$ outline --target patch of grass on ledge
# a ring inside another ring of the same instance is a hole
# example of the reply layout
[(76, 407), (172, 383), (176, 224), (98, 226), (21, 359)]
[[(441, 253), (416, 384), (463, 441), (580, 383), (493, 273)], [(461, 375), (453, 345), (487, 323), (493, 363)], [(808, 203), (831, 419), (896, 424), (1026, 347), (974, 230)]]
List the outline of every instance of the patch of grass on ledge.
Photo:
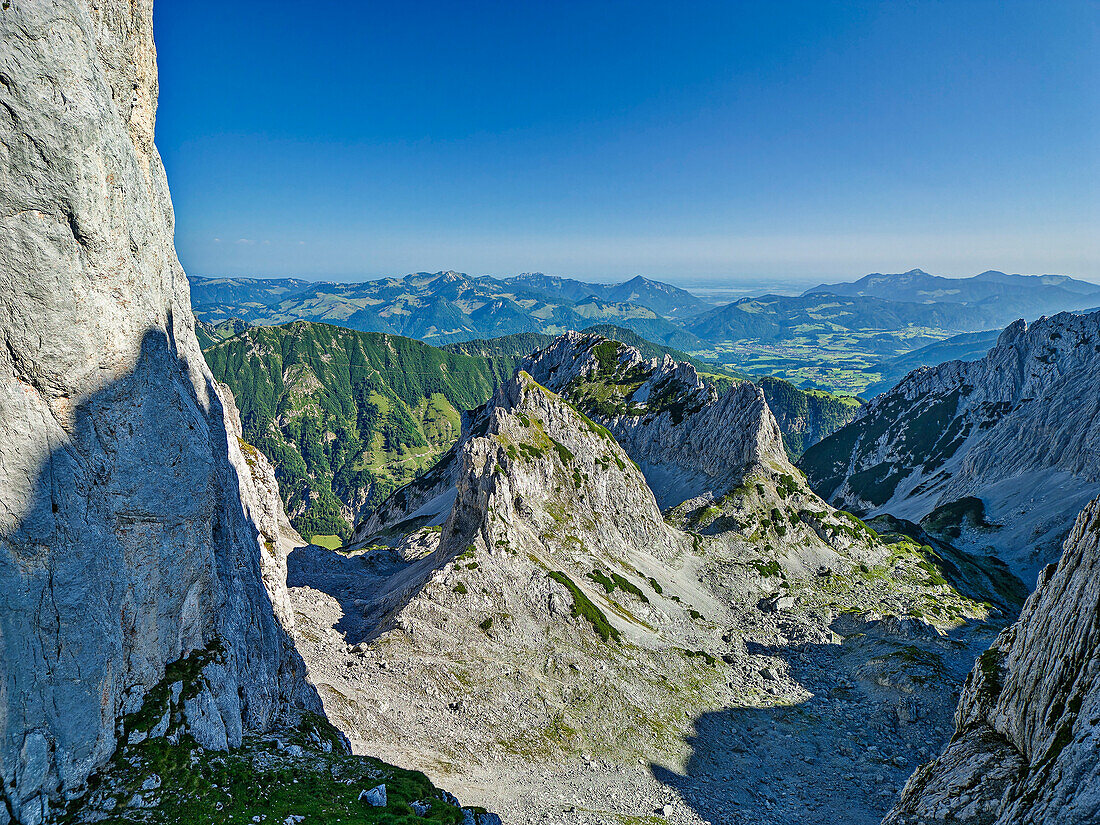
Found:
[(565, 587), (572, 594), (573, 602), (571, 613), (572, 617), (582, 617), (588, 621), (603, 641), (620, 640), (621, 633), (609, 622), (606, 616), (565, 573), (558, 571), (549, 572), (549, 577)]

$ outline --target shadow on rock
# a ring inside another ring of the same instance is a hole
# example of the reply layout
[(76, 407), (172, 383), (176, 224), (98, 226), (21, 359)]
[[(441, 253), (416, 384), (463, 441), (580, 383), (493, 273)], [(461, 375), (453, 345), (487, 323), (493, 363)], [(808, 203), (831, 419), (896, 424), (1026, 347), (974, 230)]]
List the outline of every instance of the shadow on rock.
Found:
[(288, 556), (288, 587), (312, 589), (328, 595), (339, 604), (341, 615), (332, 626), (345, 640), (348, 645), (373, 642), (388, 626), (389, 620), (419, 591), (439, 562), (433, 554), (407, 561), (395, 548), (377, 547), (369, 552), (350, 555), (314, 545), (294, 549)]
[(140, 710), (143, 699), (165, 675), (165, 665), (215, 644), (224, 652), (202, 670), (213, 744), (239, 744), (243, 728), (261, 730), (271, 725), (291, 701), (319, 710), (321, 700), (305, 679), (305, 665), (279, 621), (264, 582), (264, 558), (257, 537), (259, 529), (242, 501), (241, 478), (229, 458), (232, 427), (211, 382), (198, 386), (203, 374), (189, 369), (173, 338), (171, 317), (166, 327), (146, 330), (132, 365), (77, 402), (13, 354), (10, 377), (0, 380), (0, 577), (0, 692), (9, 697), (0, 716), (1, 810), (16, 810), (25, 822), (40, 819), (49, 798), (79, 790), (90, 772), (108, 761), (116, 746), (116, 718)]
[(765, 679), (765, 693), (757, 698), (761, 706), (729, 709), (702, 714), (694, 723), (694, 735), (688, 741), (692, 751), (683, 774), (657, 764), (650, 766), (656, 779), (671, 789), (699, 818), (717, 825), (836, 825), (870, 825), (880, 822), (914, 769), (937, 754), (951, 734), (958, 691), (977, 654), (986, 648), (999, 627), (976, 623), (943, 636), (920, 621), (892, 619), (869, 621), (846, 615), (832, 625), (844, 640), (840, 645), (814, 644), (781, 647), (747, 644), (748, 660), (732, 666), (757, 669)]

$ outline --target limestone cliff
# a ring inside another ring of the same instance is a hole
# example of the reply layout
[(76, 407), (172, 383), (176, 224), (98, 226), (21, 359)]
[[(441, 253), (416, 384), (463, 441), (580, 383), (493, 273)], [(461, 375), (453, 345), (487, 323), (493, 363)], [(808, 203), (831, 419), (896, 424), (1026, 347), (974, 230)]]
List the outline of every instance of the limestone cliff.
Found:
[(215, 651), (186, 710), (193, 735), (207, 746), (239, 743), (243, 729), (266, 727), (296, 696), (306, 700), (302, 666), (272, 608), (290, 616), (281, 575), (287, 544), (280, 540), (277, 498), (272, 501), (270, 467), (238, 442), (238, 424), (208, 372), (196, 342), (186, 280), (173, 250), (173, 219), (165, 174), (153, 142), (157, 87), (151, 1), (20, 0), (0, 10), (0, 423), (0, 773), (4, 814), (34, 824), (50, 814), (50, 803), (79, 794), (86, 777), (114, 752), (118, 717), (139, 710), (147, 693), (163, 678), (166, 664), (197, 650)]
[(1095, 391), (1100, 373), (1100, 313), (1081, 315), (1064, 313), (1026, 325), (1022, 320), (1006, 328), (986, 358), (969, 362), (954, 361), (912, 372), (892, 390), (864, 406), (856, 420), (808, 450), (799, 463), (815, 490), (832, 504), (872, 516), (883, 512), (950, 533), (953, 540), (967, 549), (1000, 555), (1030, 586), (1041, 566), (1054, 560), (1078, 512), (1100, 489), (1100, 395)]
[(1083, 510), (1065, 544), (1061, 562), (1046, 569), (1016, 624), (1006, 629), (978, 661), (965, 686), (956, 714), (957, 733), (940, 757), (914, 773), (886, 823), (900, 825), (949, 821), (977, 825), (1007, 825), (1011, 823), (1088, 823), (1100, 821), (1100, 763), (1096, 758), (1100, 743), (1100, 569), (1100, 502), (1097, 498)]

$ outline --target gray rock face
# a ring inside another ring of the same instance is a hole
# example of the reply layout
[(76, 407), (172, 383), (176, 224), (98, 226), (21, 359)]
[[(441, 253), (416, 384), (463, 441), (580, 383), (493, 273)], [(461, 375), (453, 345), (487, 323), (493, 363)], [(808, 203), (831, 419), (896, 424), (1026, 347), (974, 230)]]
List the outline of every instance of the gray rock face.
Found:
[[(607, 341), (600, 336), (571, 332), (557, 338), (552, 345), (532, 355), (523, 365), (533, 378), (554, 391), (583, 404), (584, 386), (592, 382), (606, 385), (618, 381), (623, 393), (620, 405), (603, 413), (586, 405), (585, 410), (603, 423), (642, 469), (661, 506), (666, 509), (698, 495), (719, 498), (755, 470), (791, 472), (779, 427), (766, 402), (762, 389), (746, 381), (720, 395), (701, 380), (692, 364), (674, 361), (670, 356), (646, 361), (635, 348)], [(604, 347), (602, 360), (597, 354), (597, 347)]]
[(1041, 566), (1054, 560), (1077, 514), (1100, 490), (1100, 393), (1100, 312), (1087, 315), (1064, 313), (1026, 325), (1020, 320), (1006, 329), (985, 359), (915, 370), (893, 389), (864, 406), (858, 419), (807, 451), (800, 463), (814, 489), (832, 504), (872, 516), (885, 513), (915, 521), (943, 522), (968, 497), (982, 500), (985, 513), (951, 525), (960, 547), (999, 554), (1030, 585)]
[[(431, 773), (443, 771), (478, 804), (492, 805), (510, 822), (563, 821), (562, 800), (594, 810), (597, 819), (644, 818), (670, 801), (653, 786), (698, 781), (690, 807), (676, 805), (672, 818), (685, 822), (776, 819), (775, 801), (783, 797), (782, 821), (876, 823), (921, 752), (947, 735), (956, 697), (951, 691), (1002, 624), (985, 603), (998, 597), (975, 586), (973, 599), (933, 572), (956, 573), (903, 535), (878, 536), (857, 520), (826, 505), (806, 485), (769, 434), (767, 407), (736, 416), (687, 369), (635, 358), (630, 350), (599, 338), (591, 352), (600, 374), (568, 374), (590, 351), (556, 362), (570, 396), (559, 396), (521, 371), (468, 419), (454, 452), (430, 475), (395, 493), (372, 517), (374, 532), (340, 553), (313, 546), (295, 551), (288, 562), (299, 644), (330, 717), (358, 750)], [(578, 410), (627, 407), (658, 445), (666, 426), (692, 428), (698, 441), (680, 440), (685, 456), (667, 447), (667, 467), (694, 471), (704, 493), (663, 512), (627, 445)], [(856, 786), (839, 784), (851, 770), (865, 771), (869, 744), (890, 763)], [(721, 455), (760, 456), (727, 476), (712, 456), (691, 455), (705, 443)], [(800, 768), (835, 758), (833, 782), (807, 782)], [(790, 707), (798, 729), (777, 739), (771, 712)], [(767, 797), (746, 795), (745, 788), (775, 787), (781, 773), (793, 789)], [(857, 749), (839, 745), (847, 731), (865, 738)], [(793, 788), (832, 799), (806, 805)], [(581, 338), (567, 335), (557, 344), (563, 352)], [(550, 374), (550, 358), (535, 358)], [(705, 420), (720, 431), (703, 433)]]
[(263, 728), (293, 699), (309, 700), (303, 681), (304, 668), (272, 610), (290, 616), (281, 574), (286, 552), (268, 464), (243, 455), (234, 414), (211, 379), (196, 342), (186, 280), (173, 250), (173, 220), (166, 180), (153, 140), (157, 85), (151, 3), (22, 0), (0, 10), (0, 454), (0, 771), (8, 806), (25, 823), (48, 815), (47, 799), (77, 795), (88, 774), (112, 755), (118, 716), (138, 710), (147, 691), (164, 677), (165, 664), (219, 640), (225, 652), (202, 673), (206, 744), (236, 744), (244, 727)]
[(885, 823), (896, 825), (947, 821), (987, 825), (1015, 823), (1086, 823), (1100, 821), (1100, 726), (1100, 623), (1100, 502), (1097, 498), (1082, 512), (1065, 544), (1064, 553), (1056, 568), (1047, 568), (1016, 623), (1002, 633), (988, 651), (980, 657), (965, 686), (956, 714), (957, 734), (939, 758), (915, 772)]

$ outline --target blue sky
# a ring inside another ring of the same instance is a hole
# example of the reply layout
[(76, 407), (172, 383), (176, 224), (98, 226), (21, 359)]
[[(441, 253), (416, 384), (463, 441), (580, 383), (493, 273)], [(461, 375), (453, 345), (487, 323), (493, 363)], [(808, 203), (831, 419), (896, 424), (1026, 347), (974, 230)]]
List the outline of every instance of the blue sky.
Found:
[(444, 269), (503, 275), (533, 270), (610, 282), (638, 274), (689, 284), (846, 280), (871, 272), (921, 268), (944, 275), (969, 275), (991, 268), (1020, 272), (1058, 272), (1100, 279), (1100, 2), (1060, 2), (704, 3), (500, 2), (160, 2), (155, 11), (161, 90), (157, 135), (175, 201), (179, 255), (189, 273), (352, 279)]

